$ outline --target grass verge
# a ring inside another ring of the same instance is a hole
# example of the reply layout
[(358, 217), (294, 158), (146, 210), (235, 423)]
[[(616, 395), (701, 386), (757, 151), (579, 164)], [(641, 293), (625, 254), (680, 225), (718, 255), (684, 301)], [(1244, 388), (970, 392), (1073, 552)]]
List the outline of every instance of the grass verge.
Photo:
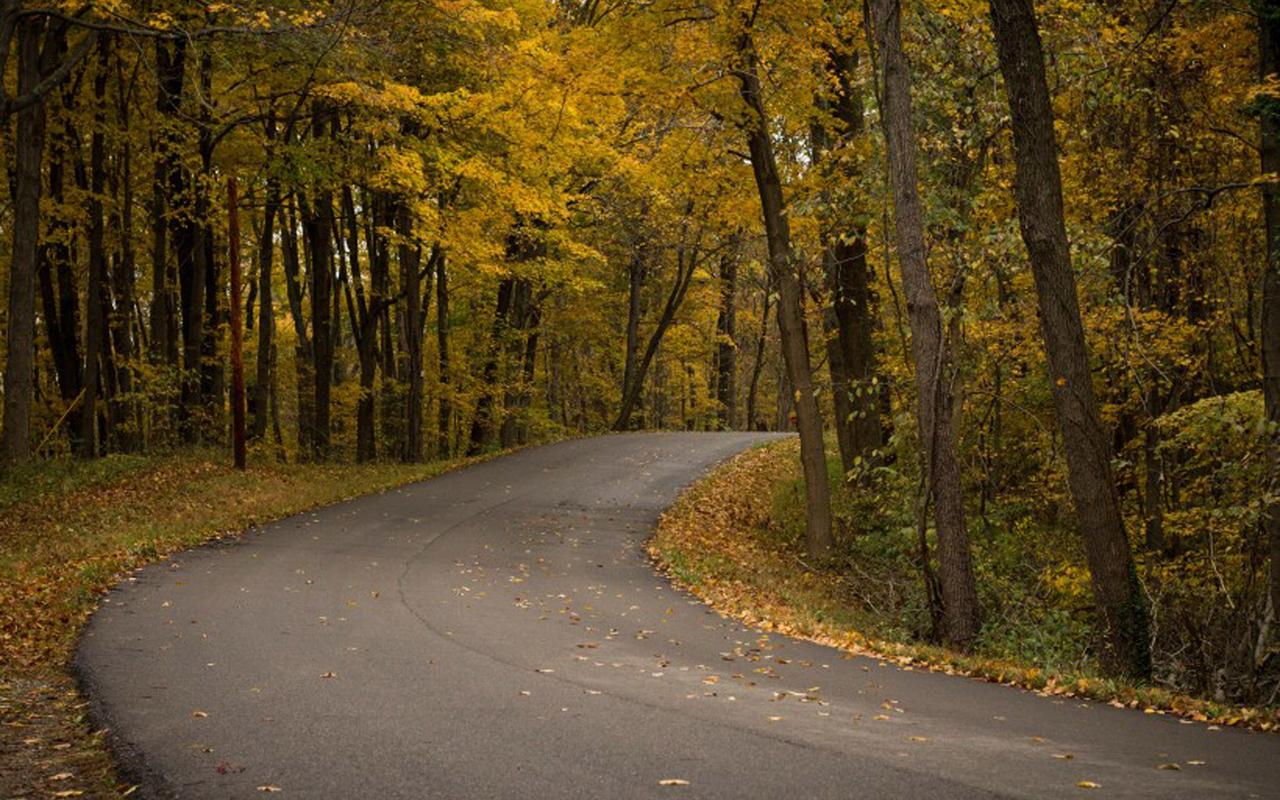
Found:
[(1189, 722), (1247, 727), (1267, 731), (1280, 729), (1280, 708), (1245, 708), (1196, 698), (1155, 686), (1102, 677), (1083, 663), (1066, 663), (1052, 657), (1020, 659), (993, 657), (980, 646), (976, 654), (963, 654), (911, 640), (910, 625), (901, 620), (915, 609), (866, 602), (868, 586), (880, 573), (858, 573), (855, 565), (808, 565), (797, 536), (779, 531), (779, 494), (789, 491), (798, 474), (798, 443), (790, 440), (744, 452), (686, 491), (662, 519), (648, 549), (661, 571), (718, 611), (759, 629), (803, 638), (850, 652), (892, 661), (907, 669), (926, 669), (1020, 686), (1047, 695), (1089, 698), (1151, 714), (1173, 714)]
[(101, 595), (130, 570), (211, 540), (238, 535), (250, 527), (325, 505), (394, 488), (477, 462), (486, 457), (428, 464), (281, 464), (267, 460), (253, 462), (245, 473), (232, 469), (224, 452), (188, 451), (165, 456), (114, 456), (91, 462), (49, 462), (9, 475), (0, 484), (0, 798), (116, 797), (130, 794), (133, 788), (119, 783), (101, 732), (91, 731), (86, 720), (86, 704), (66, 670), (79, 632)]

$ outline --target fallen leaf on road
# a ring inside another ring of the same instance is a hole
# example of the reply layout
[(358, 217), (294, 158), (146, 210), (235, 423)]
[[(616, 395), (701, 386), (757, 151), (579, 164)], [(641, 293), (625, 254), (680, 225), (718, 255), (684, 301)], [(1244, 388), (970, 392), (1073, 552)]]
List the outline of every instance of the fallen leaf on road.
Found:
[(208, 717), (208, 713), (202, 710), (195, 710), (190, 714), (194, 718), (204, 718)]
[(1073, 754), (1067, 753), (1063, 753), (1059, 754), (1054, 754), (1053, 758), (1064, 760), (1070, 760), (1074, 758)]
[(658, 785), (663, 786), (688, 786), (689, 782), (688, 780), (673, 778), (663, 779), (658, 781)]
[(1095, 782), (1086, 780), (1082, 780), (1076, 783), (1077, 788), (1088, 789), (1097, 789), (1102, 788), (1101, 785)]
[(263, 785), (257, 787), (257, 791), (263, 793), (274, 793), (283, 791), (280, 787), (272, 785)]
[(1176, 763), (1163, 763), (1158, 765), (1157, 769), (1162, 770), (1178, 771), (1182, 768)]
[(1189, 765), (1197, 766), (1201, 766), (1206, 764), (1206, 762), (1202, 760), (1190, 760), (1186, 762)]

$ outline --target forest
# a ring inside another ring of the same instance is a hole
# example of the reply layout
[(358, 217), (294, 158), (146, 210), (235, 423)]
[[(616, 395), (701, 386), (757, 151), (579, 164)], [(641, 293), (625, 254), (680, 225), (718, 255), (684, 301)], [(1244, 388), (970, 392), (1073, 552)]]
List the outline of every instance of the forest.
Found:
[(1155, 683), (1227, 703), (1270, 706), (1280, 697), (1280, 5), (1274, 0), (922, 0), (370, 0), (207, 2), (192, 0), (0, 0), (0, 136), (9, 197), (0, 207), (2, 468), (16, 474), (47, 462), (246, 444), (249, 460), (318, 463), (448, 460), (568, 436), (628, 430), (785, 430), (798, 432), (802, 486), (796, 552), (818, 569), (839, 572), (860, 542), (892, 540), (922, 613), (912, 635), (965, 653), (991, 642), (1015, 584), (1037, 630), (1057, 623), (1089, 642), (1085, 658), (1106, 675)]

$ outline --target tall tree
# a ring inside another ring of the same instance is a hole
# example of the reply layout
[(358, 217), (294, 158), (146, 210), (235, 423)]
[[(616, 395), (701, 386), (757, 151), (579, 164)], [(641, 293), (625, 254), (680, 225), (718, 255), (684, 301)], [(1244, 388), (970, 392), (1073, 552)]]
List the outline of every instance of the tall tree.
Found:
[(777, 316), (787, 374), (794, 391), (806, 496), (806, 540), (809, 553), (817, 558), (830, 554), (834, 545), (831, 510), (821, 420), (812, 378), (804, 316), (803, 297), (797, 272), (798, 265), (792, 249), (781, 180), (778, 171), (759, 74), (759, 59), (752, 36), (752, 18), (742, 19), (742, 28), (737, 39), (735, 75), (739, 84), (740, 95), (748, 109), (745, 130), (766, 233), (770, 276), (779, 293)]
[(823, 318), (832, 388), (833, 421), (843, 469), (847, 475), (870, 460), (883, 443), (876, 378), (873, 307), (867, 260), (867, 230), (856, 208), (850, 208), (857, 178), (851, 150), (865, 133), (862, 88), (857, 85), (858, 53), (851, 36), (841, 33), (834, 44), (827, 45), (823, 70), (827, 89), (814, 102), (818, 117), (811, 127), (812, 157), (823, 185), (819, 195), (822, 207), (819, 217), (822, 257), (828, 302)]
[[(1262, 188), (1266, 263), (1263, 271), (1261, 337), (1264, 411), (1269, 429), (1269, 495), (1271, 499), (1264, 513), (1264, 522), (1270, 545), (1270, 602), (1272, 619), (1280, 618), (1280, 499), (1276, 499), (1280, 492), (1280, 183), (1276, 180), (1280, 171), (1280, 97), (1267, 95), (1260, 99), (1261, 133), (1261, 169), (1266, 181)], [(1280, 68), (1280, 6), (1269, 0), (1260, 0), (1257, 4), (1259, 16), (1259, 63), (1263, 82), (1274, 81)]]
[(15, 38), (17, 42), (17, 94), (10, 98), (0, 87), (0, 125), (7, 126), (11, 115), (17, 117), (14, 151), (15, 173), (11, 184), (14, 212), (12, 234), (5, 363), (3, 429), (0, 433), (0, 463), (12, 465), (26, 462), (31, 456), (30, 431), (35, 365), (35, 291), (40, 214), (41, 174), (46, 126), (45, 96), (61, 84), (94, 44), (95, 35), (85, 35), (73, 51), (65, 52), (67, 21), (30, 10), (24, 15), (20, 0), (5, 0), (0, 6), (0, 69), (4, 69)]
[(717, 315), (717, 335), (716, 364), (717, 372), (716, 391), (718, 424), (721, 429), (732, 430), (738, 428), (737, 411), (737, 379), (736, 308), (738, 285), (737, 277), (739, 256), (738, 247), (734, 246), (720, 258), (720, 303)]
[(938, 576), (941, 592), (941, 637), (954, 647), (969, 648), (979, 630), (979, 610), (963, 501), (960, 470), (955, 451), (954, 402), (950, 380), (953, 368), (944, 335), (940, 308), (926, 258), (923, 207), (919, 196), (915, 130), (912, 115), (911, 79), (901, 43), (899, 0), (871, 0), (872, 20), (883, 69), (882, 121), (887, 147), (899, 266), (907, 303), (917, 390), (917, 417), (926, 478), (923, 505), (932, 497), (938, 542), (939, 565)]
[(437, 440), (437, 455), (441, 458), (449, 458), (452, 454), (452, 422), (453, 404), (451, 394), (450, 346), (449, 342), (450, 320), (447, 259), (443, 253), (436, 263), (436, 321), (439, 397)]
[(1032, 0), (989, 0), (999, 59), (1010, 109), (1015, 161), (1015, 187), (1020, 227), (1034, 277), (1055, 408), (1067, 462), (1069, 483), (1088, 561), (1104, 639), (1102, 661), (1111, 671), (1145, 678), (1151, 671), (1147, 613), (1120, 510), (1113, 474), (1111, 440), (1101, 420), (1092, 381), (1063, 210), (1062, 189), (1053, 111), (1045, 74), (1044, 57)]

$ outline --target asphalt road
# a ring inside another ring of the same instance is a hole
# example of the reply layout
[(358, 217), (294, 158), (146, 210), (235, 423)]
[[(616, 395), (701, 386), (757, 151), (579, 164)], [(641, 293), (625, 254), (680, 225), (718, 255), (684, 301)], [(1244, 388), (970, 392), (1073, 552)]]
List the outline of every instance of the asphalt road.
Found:
[(274, 786), (287, 798), (723, 798), (1226, 797), (1280, 797), (1280, 736), (1225, 730), (956, 677), (907, 670), (776, 635), (766, 637), (708, 610), (655, 575), (641, 548), (662, 509), (707, 467), (763, 438), (754, 434), (636, 434), (573, 441), (536, 448), (411, 486), (274, 523), (234, 543), (203, 547), (143, 570), (112, 592), (87, 628), (76, 664), (99, 723), (110, 727), (120, 761), (146, 797), (254, 798)]

